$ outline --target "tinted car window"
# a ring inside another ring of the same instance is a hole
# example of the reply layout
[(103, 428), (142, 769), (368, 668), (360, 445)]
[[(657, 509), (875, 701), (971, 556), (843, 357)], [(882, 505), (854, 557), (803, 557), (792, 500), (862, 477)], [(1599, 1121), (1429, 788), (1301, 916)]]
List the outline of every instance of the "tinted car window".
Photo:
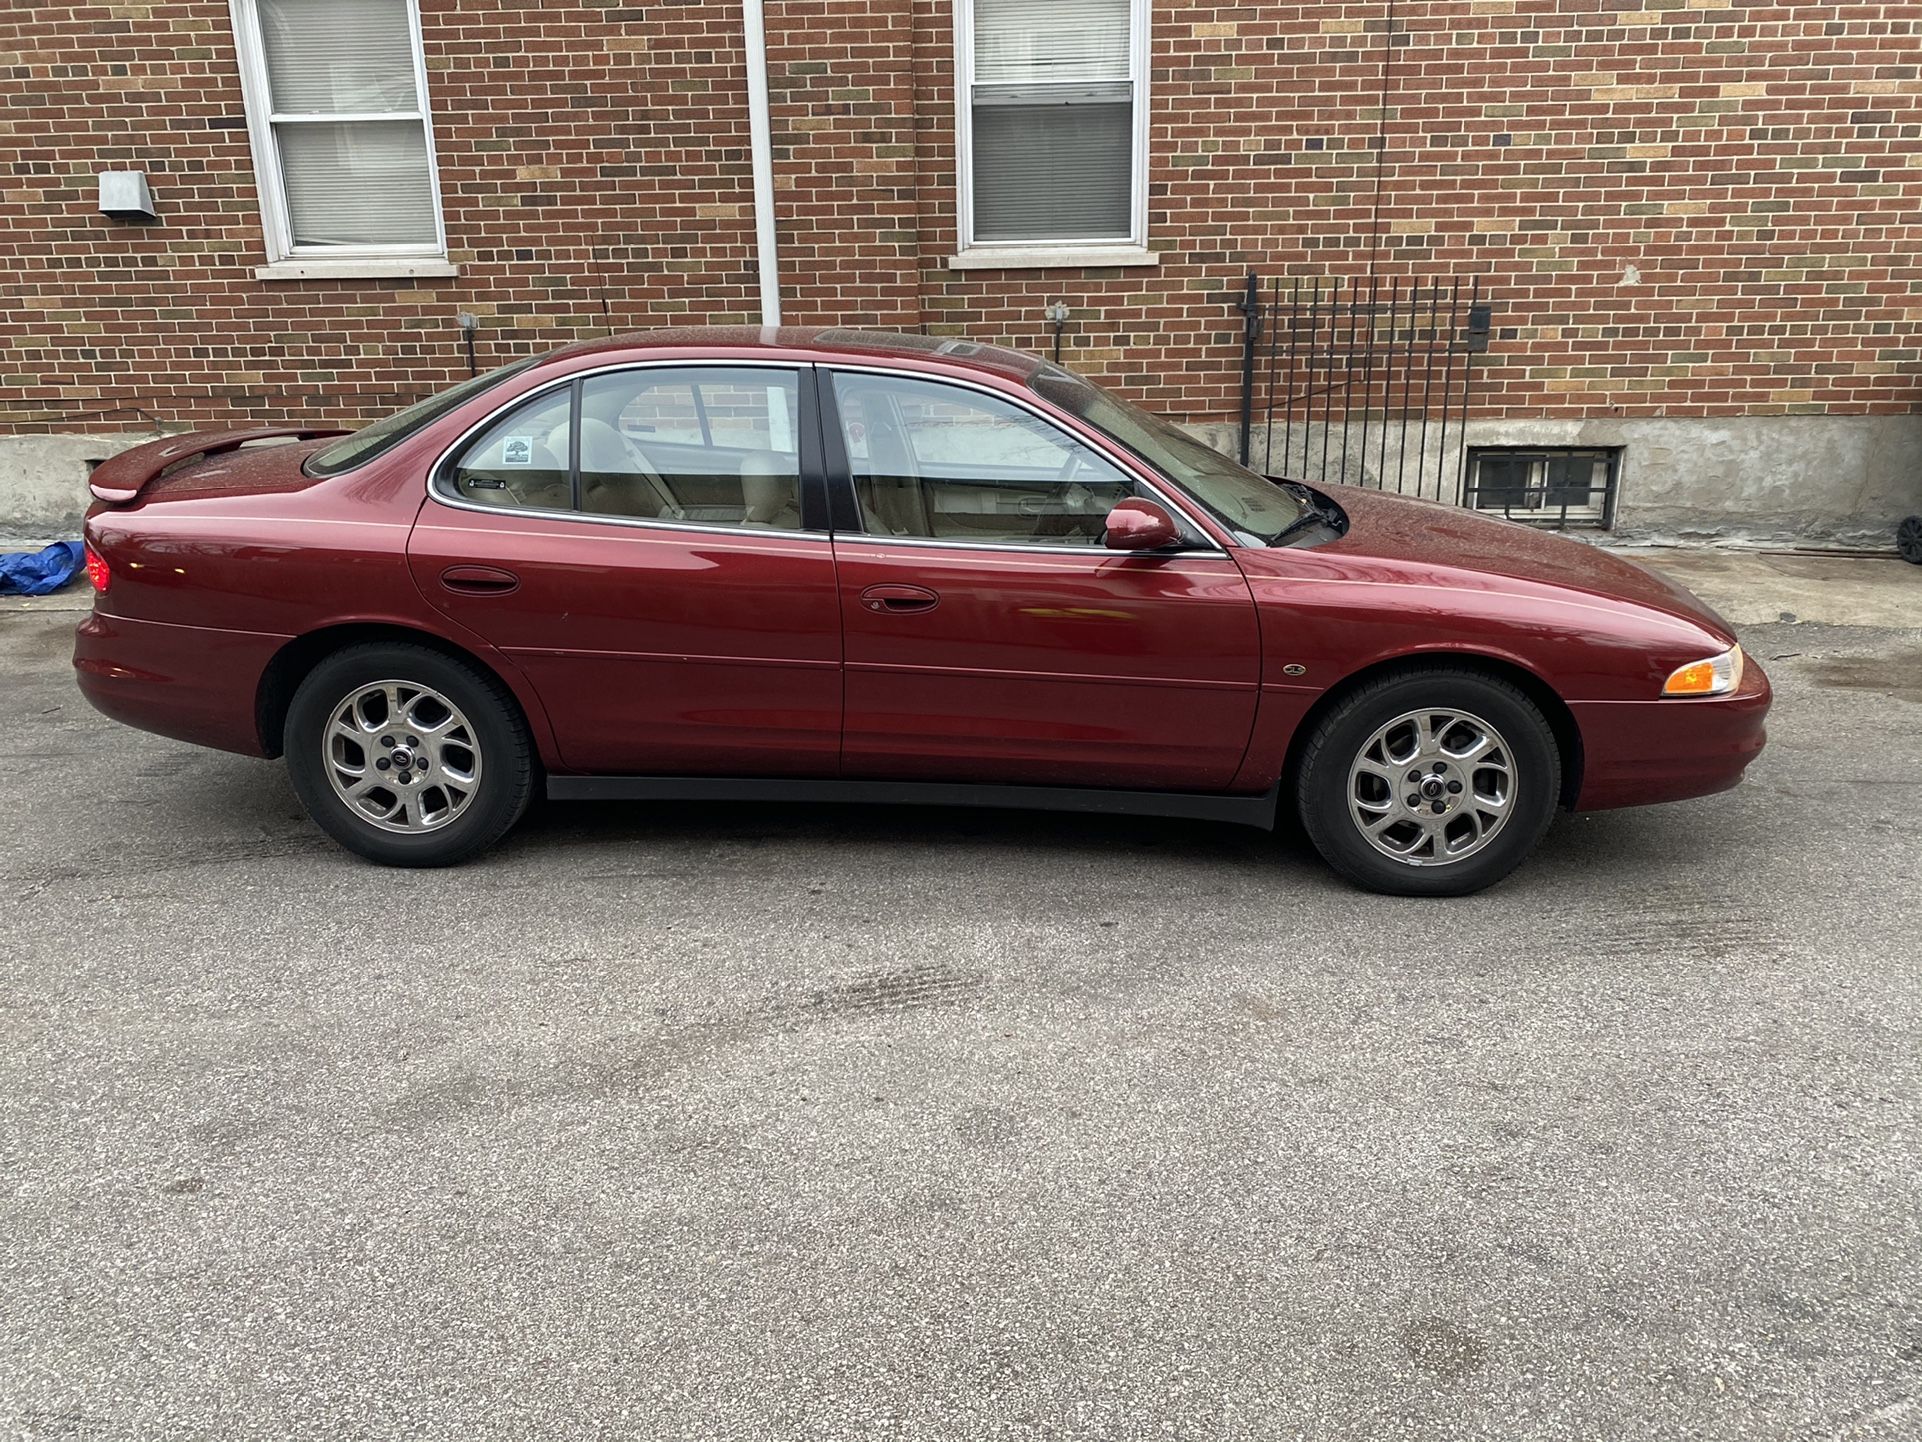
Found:
[(1133, 481), (1093, 450), (1039, 416), (1000, 398), (934, 381), (837, 372), (833, 380), (837, 409), (865, 528), (873, 534), (988, 543), (1100, 546), (1107, 514), (1116, 502), (1137, 493)]
[(1063, 368), (1045, 365), (1030, 384), (1037, 393), (1083, 421), (1090, 424), (1161, 471), (1246, 542), (1266, 544), (1285, 534), (1306, 509), (1300, 499), (1166, 422), (1127, 403)]
[(530, 359), (468, 380), (369, 425), (307, 458), (304, 468), (309, 475), (320, 476), (336, 475), (366, 462), (462, 404), (526, 370), (534, 361)]
[(581, 508), (588, 513), (796, 531), (801, 527), (798, 445), (798, 377), (793, 371), (753, 367), (692, 367), (636, 370), (593, 376), (583, 382), (579, 450)]
[(452, 489), (462, 498), (482, 505), (559, 510), (569, 510), (573, 505), (569, 466), (569, 434), (571, 418), (571, 389), (564, 387), (544, 394), (512, 410), (481, 432), (458, 456), (451, 471)]

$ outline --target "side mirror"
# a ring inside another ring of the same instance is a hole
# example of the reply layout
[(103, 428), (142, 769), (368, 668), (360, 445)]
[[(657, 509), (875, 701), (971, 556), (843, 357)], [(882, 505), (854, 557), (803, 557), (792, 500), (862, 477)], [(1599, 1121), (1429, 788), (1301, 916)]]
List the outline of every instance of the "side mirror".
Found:
[(1105, 546), (1110, 549), (1125, 551), (1151, 551), (1171, 548), (1180, 545), (1181, 533), (1173, 517), (1157, 502), (1139, 498), (1129, 498), (1116, 503), (1105, 519)]

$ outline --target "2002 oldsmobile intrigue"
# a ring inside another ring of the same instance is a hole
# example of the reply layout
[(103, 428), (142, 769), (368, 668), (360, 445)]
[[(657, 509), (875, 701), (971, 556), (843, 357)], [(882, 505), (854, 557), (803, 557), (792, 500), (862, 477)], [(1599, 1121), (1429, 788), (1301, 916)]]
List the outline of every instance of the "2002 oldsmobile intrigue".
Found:
[(1342, 875), (1381, 892), (1460, 895), (1496, 882), (1533, 849), (1558, 807), (1605, 808), (1696, 796), (1733, 786), (1761, 747), (1770, 686), (1723, 621), (1688, 594), (1628, 560), (1505, 522), (1379, 493), (1266, 480), (1061, 368), (987, 345), (833, 331), (737, 329), (654, 333), (579, 345), (471, 380), (353, 434), (288, 427), (180, 437), (132, 449), (97, 468), (86, 534), (96, 604), (76, 635), (79, 685), (106, 715), (174, 738), (287, 761), (305, 808), (340, 843), (379, 863), (444, 865), (486, 848), (516, 823), (532, 796), (907, 801), (1133, 812), (1271, 825), (1285, 804)]

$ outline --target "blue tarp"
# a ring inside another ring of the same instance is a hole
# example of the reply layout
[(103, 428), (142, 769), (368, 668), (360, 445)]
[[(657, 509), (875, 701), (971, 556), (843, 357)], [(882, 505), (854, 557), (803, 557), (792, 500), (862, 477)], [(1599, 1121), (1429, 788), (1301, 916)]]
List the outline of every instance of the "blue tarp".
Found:
[(0, 595), (17, 594), (40, 596), (59, 590), (83, 567), (83, 545), (76, 541), (60, 541), (38, 552), (15, 552), (0, 554)]

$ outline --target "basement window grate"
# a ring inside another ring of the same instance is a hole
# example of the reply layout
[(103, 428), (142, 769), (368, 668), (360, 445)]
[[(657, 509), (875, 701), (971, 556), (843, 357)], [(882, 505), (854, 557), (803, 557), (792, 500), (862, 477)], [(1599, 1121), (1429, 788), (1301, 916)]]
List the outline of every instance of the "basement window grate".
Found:
[(1610, 528), (1613, 524), (1623, 451), (1619, 448), (1477, 447), (1470, 449), (1462, 504), (1472, 509), (1500, 513), (1504, 518), (1555, 528)]

